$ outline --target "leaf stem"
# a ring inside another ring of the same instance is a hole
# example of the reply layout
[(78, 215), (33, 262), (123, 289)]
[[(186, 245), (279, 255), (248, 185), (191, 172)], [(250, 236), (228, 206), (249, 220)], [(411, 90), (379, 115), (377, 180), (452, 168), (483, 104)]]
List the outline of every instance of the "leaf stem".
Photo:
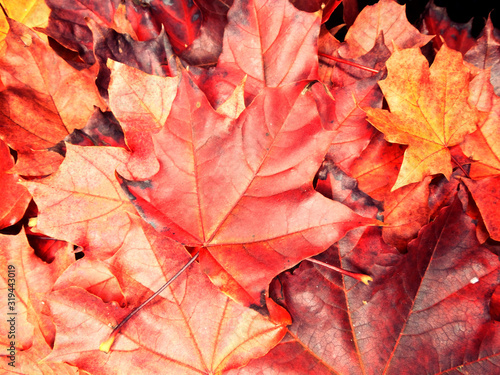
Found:
[(9, 18), (8, 14), (2, 3), (0, 3), (0, 6), (6, 18)]
[(379, 73), (379, 71), (375, 69), (364, 66), (356, 63), (339, 58), (326, 54), (319, 52), (318, 55), (335, 61), (337, 62), (346, 64), (367, 71), (374, 73)]
[(99, 349), (107, 353), (109, 352), (114, 341), (119, 331), (128, 320), (129, 320), (146, 305), (162, 292), (177, 278), (199, 257), (199, 251), (171, 278), (159, 289), (151, 296), (139, 306), (137, 307), (124, 318), (113, 330), (107, 340), (101, 343)]
[(342, 274), (353, 278), (362, 282), (366, 285), (368, 285), (368, 283), (374, 280), (370, 276), (358, 273), (354, 273), (343, 269), (323, 262), (312, 258), (308, 258), (304, 260), (306, 260), (320, 265), (329, 268)]

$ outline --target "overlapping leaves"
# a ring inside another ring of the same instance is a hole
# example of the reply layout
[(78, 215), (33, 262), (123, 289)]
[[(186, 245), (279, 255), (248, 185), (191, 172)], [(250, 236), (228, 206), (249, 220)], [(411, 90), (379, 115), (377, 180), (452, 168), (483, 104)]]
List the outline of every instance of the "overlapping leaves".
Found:
[[(454, 372), (494, 373), (499, 354), (499, 180), (497, 66), (498, 39), (490, 21), (478, 42), (468, 36), (466, 45), (450, 41), (459, 25), (449, 32), (442, 32), (443, 9), (428, 8), (423, 31), (437, 30), (442, 36), (424, 58), (419, 49), (431, 39), (406, 22), (404, 8), (391, 0), (383, 0), (361, 12), (342, 44), (321, 24), (339, 1), (328, 1), (322, 18), (317, 2), (210, 1), (49, 1), (50, 16), (40, 2), (34, 1), (28, 26), (42, 26), (49, 16), (48, 28), (35, 31), (11, 19), (0, 55), (0, 156), (0, 185), (5, 192), (0, 211), (1, 246), (0, 265), (15, 265), (18, 320), (17, 361), (20, 373), (186, 373), (389, 374)], [(201, 257), (179, 279), (122, 327), (110, 354), (98, 350), (115, 325), (163, 284), (197, 252)], [(372, 276), (370, 286), (304, 260), (312, 256), (334, 266)], [(24, 13), (6, 1), (5, 12), (24, 23)], [(1, 345), (6, 350), (8, 324), (1, 323)], [(51, 36), (50, 46), (40, 32)], [(0, 368), (11, 370), (5, 361)]]
[(143, 217), (159, 231), (201, 252), (201, 265), (214, 282), (235, 299), (249, 306), (265, 308), (266, 287), (274, 276), (305, 258), (320, 252), (351, 228), (371, 222), (356, 215), (344, 206), (323, 197), (312, 189), (312, 180), (334, 134), (331, 116), (333, 102), (322, 85), (302, 83), (275, 89), (264, 89), (235, 121), (214, 111), (203, 93), (196, 87), (187, 74), (183, 74), (165, 126), (153, 138), (156, 156), (160, 164), (159, 172), (146, 181), (131, 181), (123, 180), (122, 184)]

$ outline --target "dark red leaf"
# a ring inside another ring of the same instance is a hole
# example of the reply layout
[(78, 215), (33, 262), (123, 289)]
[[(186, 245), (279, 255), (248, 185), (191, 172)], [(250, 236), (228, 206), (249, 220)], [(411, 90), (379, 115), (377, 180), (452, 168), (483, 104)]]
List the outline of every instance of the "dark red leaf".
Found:
[(173, 47), (175, 52), (179, 53), (188, 48), (199, 35), (202, 19), (201, 11), (193, 0), (180, 0), (174, 1), (152, 0), (147, 2), (147, 6), (151, 8), (151, 12), (156, 20), (165, 27), (166, 32)]
[(490, 79), (496, 94), (500, 96), (500, 40), (496, 33), (490, 18), (489, 17), (483, 32), (483, 36), (478, 41), (477, 45), (465, 54), (464, 59), (466, 61), (481, 69), (486, 69), (491, 68), (491, 77)]
[(127, 1), (126, 12), (126, 19), (130, 24), (138, 41), (146, 41), (157, 38), (161, 30), (161, 25), (157, 19), (152, 13), (146, 3), (141, 1)]
[(439, 212), (443, 208), (450, 205), (453, 201), (457, 192), (459, 183), (460, 182), (459, 177), (464, 175), (458, 168), (452, 175), (452, 178), (448, 181), (445, 177), (440, 175), (435, 177), (432, 182), (429, 186), (429, 198), (430, 218), (433, 219)]
[(133, 40), (129, 35), (119, 33), (112, 29), (101, 26), (92, 20), (88, 20), (88, 24), (92, 31), (94, 40), (94, 52), (99, 64), (99, 74), (97, 81), (102, 96), (107, 98), (107, 92), (110, 76), (110, 72), (106, 65), (108, 59), (120, 62), (141, 70), (149, 74), (153, 74), (159, 76), (168, 76), (175, 75), (176, 71), (176, 63), (173, 57), (173, 53), (167, 37), (164, 32), (149, 40), (141, 42)]
[(207, 13), (203, 12), (203, 23), (200, 32), (199, 37), (193, 41), (190, 46), (181, 53), (180, 56), (189, 66), (194, 67), (208, 68), (216, 65), (222, 50), (224, 32), (227, 22), (227, 18), (226, 14)]
[[(390, 53), (384, 43), (384, 38), (380, 36), (371, 51), (358, 58), (352, 59), (343, 57), (349, 47), (347, 43), (339, 44), (335, 43), (335, 38), (327, 32), (323, 32), (319, 42), (320, 64), (319, 74), (322, 80), (329, 86), (336, 101), (335, 114), (339, 126), (339, 130), (333, 141), (328, 153), (329, 159), (336, 163), (345, 171), (349, 171), (354, 161), (367, 146), (376, 131), (367, 121), (366, 114), (361, 108), (367, 105), (373, 108), (380, 108), (382, 104), (382, 93), (377, 83), (386, 73), (382, 70)], [(331, 60), (328, 56), (339, 58), (347, 62), (352, 62), (368, 68), (382, 71), (378, 73), (370, 72), (348, 64)]]
[(124, 134), (120, 125), (111, 111), (103, 112), (98, 108), (96, 108), (94, 113), (85, 127), (81, 129), (77, 129), (72, 133), (66, 137), (65, 141), (74, 145), (87, 146), (108, 146), (119, 147), (127, 149), (124, 138)]
[(433, 38), (432, 42), (435, 52), (439, 50), (444, 42), (449, 47), (461, 52), (463, 54), (476, 45), (476, 41), (471, 34), (472, 23), (472, 19), (466, 23), (461, 23), (453, 22), (449, 17), (446, 8), (437, 6), (434, 1), (430, 1), (427, 6), (426, 12), (422, 21), (421, 31), (429, 35), (436, 35), (441, 36)]
[(107, 0), (103, 1), (87, 0), (77, 0), (73, 1), (59, 0), (47, 0), (46, 3), (52, 10), (49, 20), (49, 26), (43, 31), (67, 48), (79, 52), (85, 62), (91, 65), (94, 64), (95, 60), (92, 50), (92, 34), (86, 23), (85, 18), (89, 18), (104, 26), (112, 27), (116, 10), (122, 0)]
[(322, 261), (349, 269), (362, 271), (372, 276), (375, 280), (368, 286), (309, 262), (304, 262), (292, 273), (286, 272), (277, 278), (272, 287), (274, 298), (291, 312), (293, 322), (286, 339), (266, 356), (251, 362), (246, 368), (234, 373), (244, 374), (259, 373), (270, 368), (273, 373), (301, 374), (306, 373), (375, 374), (432, 374), (452, 372), (459, 368), (474, 374), (495, 373), (497, 368), (495, 364), (500, 353), (500, 324), (492, 319), (490, 312), (491, 297), (499, 282), (500, 274), (499, 248), (479, 244), (475, 236), (475, 224), (463, 211), (460, 201), (456, 200), (451, 206), (443, 210), (434, 222), (424, 227), (416, 240), (410, 243), (407, 255), (402, 255), (382, 241), (380, 229), (369, 228), (360, 236), (361, 229), (352, 232), (321, 256)]
[(490, 177), (476, 181), (467, 179), (463, 179), (463, 181), (471, 193), (484, 221), (485, 224), (491, 238), (497, 241), (500, 241), (500, 220), (497, 213), (499, 212), (500, 206), (500, 176)]
[(429, 222), (429, 218), (430, 212), (428, 202), (429, 194), (429, 190), (428, 186), (431, 180), (431, 176), (427, 176), (423, 181), (405, 186), (392, 192), (385, 197), (384, 202), (384, 222), (388, 225), (383, 228), (383, 238), (386, 243), (396, 247), (400, 252), (405, 252), (409, 241), (416, 237), (418, 232), (423, 226)]
[(318, 0), (289, 0), (297, 9), (308, 12), (316, 12), (322, 9), (322, 23), (327, 22), (333, 12), (342, 2), (342, 0), (328, 0), (324, 1)]

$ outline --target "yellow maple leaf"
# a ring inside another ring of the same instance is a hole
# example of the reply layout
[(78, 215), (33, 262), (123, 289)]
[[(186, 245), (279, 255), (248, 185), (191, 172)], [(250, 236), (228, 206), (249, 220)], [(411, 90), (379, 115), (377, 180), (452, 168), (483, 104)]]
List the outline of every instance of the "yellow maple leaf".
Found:
[[(31, 28), (40, 27), (46, 27), (47, 25), (50, 12), (50, 8), (46, 4), (44, 0), (2, 0), (0, 3), (9, 17)], [(9, 29), (9, 26), (4, 12), (0, 12), (0, 46), (3, 42)]]
[(390, 111), (370, 108), (365, 109), (368, 115), (368, 120), (379, 130), (385, 134), (385, 139), (390, 142), (408, 145), (398, 177), (392, 191), (411, 183), (421, 181), (425, 176), (442, 173), (449, 179), (452, 172), (451, 156), (449, 148), (462, 142), (465, 136), (476, 129), (478, 118), (477, 110), (469, 105), (468, 101), (471, 76), (469, 69), (464, 65), (461, 54), (443, 45), (430, 68), (427, 61), (418, 48), (414, 48), (395, 51), (387, 62), (388, 75), (386, 79), (378, 82), (389, 105)]

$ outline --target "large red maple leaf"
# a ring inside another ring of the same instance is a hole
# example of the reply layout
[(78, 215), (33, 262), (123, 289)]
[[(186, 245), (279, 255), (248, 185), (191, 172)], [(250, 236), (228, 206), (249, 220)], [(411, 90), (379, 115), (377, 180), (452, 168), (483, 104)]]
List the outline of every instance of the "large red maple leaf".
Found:
[(312, 181), (335, 132), (332, 128), (334, 103), (323, 86), (313, 82), (301, 82), (284, 87), (264, 89), (236, 120), (218, 113), (211, 106), (203, 93), (184, 72), (181, 78), (176, 96), (164, 127), (153, 136), (155, 152), (160, 164), (159, 172), (146, 181), (131, 181), (121, 178), (121, 183), (142, 216), (159, 231), (200, 252), (200, 260), (202, 267), (216, 285), (235, 299), (258, 309), (265, 309), (268, 284), (275, 275), (300, 261), (325, 249), (352, 228), (375, 222), (357, 215), (341, 204), (327, 199), (313, 190)]

